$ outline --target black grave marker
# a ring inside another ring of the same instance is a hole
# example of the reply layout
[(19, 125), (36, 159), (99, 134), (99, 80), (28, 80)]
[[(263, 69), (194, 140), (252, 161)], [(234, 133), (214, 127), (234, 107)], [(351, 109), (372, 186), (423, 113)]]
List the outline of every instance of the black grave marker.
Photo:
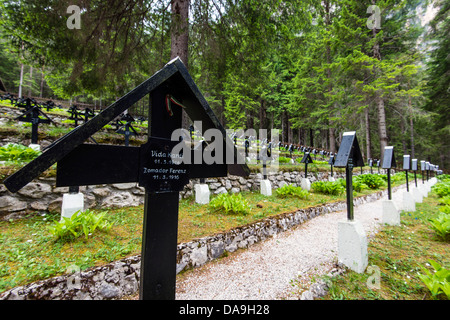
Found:
[(313, 161), (309, 152), (305, 152), (303, 157), (300, 162), (305, 164), (305, 178), (307, 178), (308, 169), (308, 165), (309, 163), (313, 163)]
[(391, 168), (395, 167), (396, 166), (396, 162), (395, 157), (393, 146), (386, 146), (384, 152), (382, 167), (382, 168), (387, 170), (388, 193), (388, 199), (392, 201), (391, 184), (391, 177), (390, 172)]
[(70, 118), (69, 116), (68, 120), (74, 120), (75, 127), (78, 127), (78, 121), (83, 120), (82, 115), (80, 111), (76, 105), (74, 105), (70, 107), (68, 111), (70, 114)]
[(335, 167), (346, 167), (346, 182), (347, 204), (347, 216), (348, 220), (354, 220), (353, 207), (353, 197), (352, 176), (353, 166), (362, 166), (364, 163), (362, 155), (356, 135), (356, 132), (352, 131), (353, 132), (345, 132), (343, 135), (341, 144), (337, 153), (335, 163)]
[(127, 122), (116, 130), (116, 133), (124, 135), (125, 139), (125, 146), (129, 146), (129, 142), (130, 136), (137, 136), (138, 134), (132, 124), (135, 120), (131, 115), (127, 114), (120, 119)]
[[(57, 186), (71, 186), (112, 183), (137, 182), (146, 188), (145, 197), (140, 282), (140, 299), (175, 299), (175, 293), (178, 211), (179, 191), (191, 178), (226, 176), (228, 172), (233, 175), (248, 176), (250, 172), (243, 159), (227, 136), (224, 129), (199, 90), (180, 59), (176, 58), (147, 80), (104, 110), (86, 123), (76, 128), (58, 140), (42, 154), (5, 180), (4, 185), (12, 192), (16, 192), (41, 174), (53, 164), (57, 162)], [(208, 165), (204, 163), (187, 165), (178, 163), (178, 156), (169, 155), (175, 142), (171, 140), (172, 131), (181, 128), (182, 108), (176, 105), (168, 105), (167, 100), (172, 101), (171, 97), (176, 97), (181, 102), (192, 121), (202, 121), (202, 131), (214, 128), (221, 130), (224, 141), (225, 152), (233, 152), (233, 163)], [(92, 135), (148, 94), (150, 94), (151, 105), (149, 109), (149, 138), (147, 143), (140, 147), (134, 147), (82, 144)], [(95, 157), (95, 161), (86, 156)]]
[[(32, 123), (31, 144), (38, 144), (38, 128), (39, 124), (47, 124), (52, 123), (56, 125), (40, 108), (40, 107), (34, 99), (26, 98), (27, 99), (22, 99), (21, 104), (20, 102), (19, 107), (25, 107), (25, 112), (14, 120)], [(44, 117), (45, 118), (41, 118), (40, 115)]]
[(414, 171), (414, 175), (415, 183), (416, 189), (417, 187), (417, 178), (416, 174), (418, 169), (418, 160), (416, 159), (412, 159), (411, 162), (411, 170)]
[(328, 162), (329, 165), (330, 163), (331, 171), (331, 177), (333, 177), (333, 167), (335, 162), (335, 158), (333, 154), (330, 157), (330, 158)]
[(406, 178), (406, 182), (407, 192), (409, 192), (408, 172), (409, 169), (410, 171), (410, 155), (404, 155), (403, 158), (403, 170), (405, 170)]

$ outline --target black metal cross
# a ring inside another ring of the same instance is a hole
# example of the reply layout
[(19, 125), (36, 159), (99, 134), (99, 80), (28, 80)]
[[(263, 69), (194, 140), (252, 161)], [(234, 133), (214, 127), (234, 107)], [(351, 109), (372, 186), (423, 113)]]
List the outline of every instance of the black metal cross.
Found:
[[(56, 186), (74, 186), (136, 182), (145, 189), (140, 285), (140, 299), (175, 299), (178, 210), (179, 192), (193, 178), (223, 177), (229, 174), (247, 177), (250, 173), (243, 157), (239, 154), (220, 123), (179, 58), (176, 58), (147, 80), (104, 110), (85, 124), (76, 128), (61, 138), (43, 153), (4, 181), (5, 186), (12, 192), (16, 192), (57, 162)], [(179, 101), (192, 121), (202, 121), (202, 131), (217, 129), (223, 134), (223, 153), (228, 159), (221, 164), (188, 164), (178, 162), (181, 153), (172, 153), (173, 148), (180, 141), (171, 141), (173, 131), (181, 128), (182, 120), (182, 106), (168, 105), (167, 101)], [(150, 94), (148, 142), (139, 147), (83, 144), (92, 135), (148, 94)], [(232, 156), (229, 164), (229, 151)]]
[(83, 120), (82, 116), (81, 118), (81, 113), (76, 105), (74, 105), (70, 107), (68, 111), (71, 115), (70, 116), (68, 119), (70, 120), (74, 120), (75, 126), (76, 127), (78, 126), (78, 122), (79, 120)]
[(131, 115), (127, 114), (120, 120), (123, 120), (127, 122), (122, 126), (120, 127), (116, 130), (116, 133), (124, 135), (125, 139), (125, 146), (129, 146), (129, 140), (130, 136), (137, 136), (138, 134), (134, 127), (132, 126), (132, 122), (136, 121), (134, 119)]
[[(40, 108), (38, 104), (32, 99), (26, 98), (18, 105), (21, 107), (25, 107), (25, 112), (15, 119), (24, 122), (28, 122), (32, 124), (31, 143), (36, 145), (38, 142), (38, 127), (40, 123), (47, 124), (52, 123), (56, 125)], [(45, 119), (39, 117), (41, 114)]]

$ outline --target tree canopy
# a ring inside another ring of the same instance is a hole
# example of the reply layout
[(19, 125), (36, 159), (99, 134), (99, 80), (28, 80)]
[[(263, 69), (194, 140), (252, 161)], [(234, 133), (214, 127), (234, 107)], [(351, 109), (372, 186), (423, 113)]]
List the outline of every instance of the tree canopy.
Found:
[[(450, 91), (449, 53), (449, 2), (442, 0), (272, 0), (146, 0), (111, 1), (83, 0), (74, 1), (32, 0), (14, 1), (0, 0), (0, 77), (11, 91), (17, 88), (21, 63), (35, 70), (34, 77), (42, 76), (52, 95), (67, 99), (82, 96), (86, 99), (102, 99), (111, 101), (130, 90), (168, 62), (180, 41), (191, 74), (226, 128), (280, 129), (281, 139), (287, 142), (305, 144), (336, 151), (344, 131), (357, 130), (365, 158), (380, 158), (383, 147), (388, 144), (409, 155), (425, 157), (447, 168), (450, 163), (448, 143), (450, 137), (448, 104)], [(67, 10), (71, 4), (80, 7), (80, 29), (69, 29), (67, 25), (72, 13)], [(423, 21), (426, 10), (434, 7), (438, 12), (432, 21)]]

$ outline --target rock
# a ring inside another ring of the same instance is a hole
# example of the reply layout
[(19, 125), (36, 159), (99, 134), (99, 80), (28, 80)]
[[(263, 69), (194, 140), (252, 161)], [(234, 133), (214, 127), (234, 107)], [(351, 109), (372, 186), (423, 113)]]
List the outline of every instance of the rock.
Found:
[(98, 188), (93, 190), (94, 195), (101, 197), (105, 197), (109, 195), (111, 193), (110, 189), (105, 187), (106, 188)]
[(53, 188), (53, 193), (64, 194), (64, 193), (68, 193), (69, 191), (69, 187), (57, 187)]
[(309, 291), (306, 291), (302, 293), (300, 300), (314, 300), (314, 298), (313, 294)]
[(231, 193), (239, 193), (240, 192), (240, 188), (235, 187), (231, 189)]
[(18, 192), (19, 194), (36, 199), (42, 198), (44, 196), (50, 193), (51, 193), (52, 190), (50, 185), (42, 183), (33, 183), (33, 182), (28, 184), (20, 190)]
[(241, 177), (239, 177), (239, 183), (242, 185), (246, 185), (247, 184), (247, 180), (245, 178)]
[(139, 205), (139, 201), (135, 198), (137, 197), (132, 196), (129, 192), (124, 191), (122, 192), (118, 192), (104, 199), (102, 203), (102, 207), (110, 208), (112, 207), (116, 207), (120, 208), (130, 206), (135, 206)]
[(30, 205), (33, 210), (42, 211), (46, 211), (48, 207), (49, 206), (45, 203), (41, 201), (34, 201), (36, 202), (32, 202), (31, 205)]
[(103, 283), (100, 287), (98, 291), (99, 294), (102, 298), (107, 299), (111, 299), (119, 296), (120, 292), (120, 290), (115, 286), (107, 283)]
[(208, 251), (206, 246), (200, 246), (200, 247), (193, 250), (191, 254), (191, 258), (192, 264), (193, 267), (200, 266), (206, 263), (208, 259), (207, 253)]
[(227, 193), (227, 191), (225, 187), (221, 187), (217, 189), (214, 193), (214, 194), (218, 194)]
[(60, 197), (50, 202), (47, 208), (48, 211), (50, 212), (61, 213), (62, 201), (62, 197)]
[(112, 186), (120, 190), (125, 190), (130, 189), (136, 186), (136, 183), (132, 182), (133, 183), (127, 183), (113, 184)]
[(224, 253), (224, 249), (225, 250), (223, 241), (219, 240), (210, 244), (210, 250), (211, 258), (214, 259), (218, 258)]
[(1, 197), (0, 198), (0, 212), (13, 212), (26, 210), (27, 206), (27, 202), (21, 201), (14, 197), (10, 196), (3, 196)]

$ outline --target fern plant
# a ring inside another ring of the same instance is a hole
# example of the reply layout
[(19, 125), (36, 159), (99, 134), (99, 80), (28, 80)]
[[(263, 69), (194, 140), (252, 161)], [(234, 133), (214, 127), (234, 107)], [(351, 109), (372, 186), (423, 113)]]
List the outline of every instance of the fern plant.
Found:
[(363, 174), (361, 175), (355, 176), (354, 179), (355, 182), (359, 182), (365, 184), (368, 188), (373, 189), (378, 189), (386, 184), (384, 180), (379, 175), (375, 174)]
[(418, 276), (431, 292), (432, 296), (437, 296), (442, 293), (446, 295), (450, 299), (450, 270), (443, 267), (440, 264), (433, 260), (429, 259), (430, 264), (435, 269), (431, 272), (422, 266), (421, 267), (424, 273), (425, 274), (419, 274)]
[(307, 190), (303, 190), (301, 187), (297, 187), (293, 185), (289, 185), (287, 184), (275, 190), (277, 196), (283, 198), (290, 197), (288, 196), (293, 196), (298, 197), (302, 199), (308, 199), (309, 195), (309, 193)]
[[(445, 241), (449, 239), (450, 239), (450, 213), (443, 212), (436, 218), (429, 219), (429, 222), (431, 227), (437, 234), (440, 237)], [(450, 206), (445, 206), (448, 207)]]
[(79, 211), (75, 212), (70, 218), (64, 217), (53, 225), (49, 227), (49, 231), (51, 234), (64, 241), (71, 241), (77, 238), (82, 235), (84, 235), (86, 240), (95, 230), (108, 231), (112, 226), (114, 222), (108, 222), (105, 218), (107, 212), (103, 212), (99, 214), (95, 214), (94, 212), (88, 210), (83, 212)]
[(41, 152), (29, 147), (19, 144), (10, 143), (0, 148), (0, 161), (24, 162), (28, 162), (32, 160), (41, 154)]
[(329, 181), (320, 181), (316, 182), (313, 182), (311, 186), (314, 192), (325, 194), (335, 195), (339, 195), (345, 192), (345, 187), (338, 181), (333, 182)]
[(223, 212), (226, 214), (238, 214), (247, 215), (250, 211), (250, 207), (246, 199), (244, 199), (240, 193), (234, 194), (223, 193), (215, 197), (210, 201), (209, 206), (210, 210), (214, 212), (219, 212), (217, 211)]

